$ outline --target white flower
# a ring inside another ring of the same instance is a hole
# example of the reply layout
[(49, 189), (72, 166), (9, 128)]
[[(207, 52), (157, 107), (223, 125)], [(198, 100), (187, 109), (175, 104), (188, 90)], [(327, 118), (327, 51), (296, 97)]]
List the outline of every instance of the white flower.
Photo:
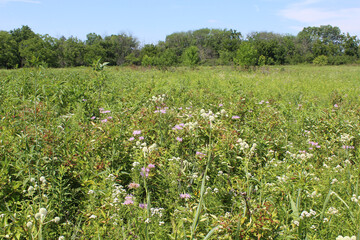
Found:
[(88, 218), (93, 219), (95, 219), (97, 216), (96, 215), (92, 215)]
[(331, 206), (328, 210), (328, 214), (333, 215), (334, 215), (338, 213), (338, 210), (336, 208), (332, 207)]
[(65, 237), (63, 236), (59, 236), (58, 240), (65, 240)]
[(27, 228), (31, 228), (33, 224), (31, 221), (30, 221), (26, 224)]
[(94, 190), (90, 190), (89, 189), (88, 194), (94, 194)]
[(53, 220), (53, 222), (57, 223), (60, 222), (60, 217), (55, 217)]
[(299, 226), (299, 221), (295, 220), (293, 220), (293, 224), (297, 226)]
[(40, 179), (40, 183), (41, 181), (44, 185), (46, 182), (46, 180), (44, 176), (41, 176)]

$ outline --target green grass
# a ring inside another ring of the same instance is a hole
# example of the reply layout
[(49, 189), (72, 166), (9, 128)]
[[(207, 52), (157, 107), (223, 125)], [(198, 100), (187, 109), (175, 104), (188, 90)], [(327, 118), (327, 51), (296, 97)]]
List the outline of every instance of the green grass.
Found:
[(286, 66), (282, 67), (267, 67), (251, 72), (244, 72), (228, 67), (202, 67), (197, 69), (177, 68), (161, 71), (155, 69), (111, 67), (99, 72), (88, 68), (58, 69), (23, 69), (0, 72), (0, 238), (21, 239), (57, 239), (62, 236), (67, 239), (334, 239), (339, 236), (357, 236), (360, 230), (359, 179), (359, 158), (360, 68), (356, 66), (324, 67), (308, 66)]

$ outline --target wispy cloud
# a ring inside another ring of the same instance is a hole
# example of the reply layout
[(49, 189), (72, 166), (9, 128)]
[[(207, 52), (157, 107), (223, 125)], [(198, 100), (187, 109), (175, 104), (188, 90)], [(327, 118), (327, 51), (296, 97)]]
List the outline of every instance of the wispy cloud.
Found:
[(328, 1), (320, 0), (303, 0), (288, 6), (284, 9), (280, 10), (279, 15), (285, 18), (299, 22), (299, 24), (304, 25), (309, 25), (313, 26), (326, 25), (330, 24), (331, 25), (340, 27), (342, 31), (360, 34), (360, 25), (355, 23), (360, 23), (360, 6), (351, 8), (347, 7), (345, 8), (340, 5), (331, 5)]
[(0, 0), (0, 4), (3, 4), (11, 2), (17, 2), (30, 3), (35, 4), (39, 4), (42, 2), (35, 0)]

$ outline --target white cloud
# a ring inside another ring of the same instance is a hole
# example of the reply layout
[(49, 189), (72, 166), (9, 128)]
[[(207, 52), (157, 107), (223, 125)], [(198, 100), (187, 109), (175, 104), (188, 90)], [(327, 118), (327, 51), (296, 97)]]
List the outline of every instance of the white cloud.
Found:
[(28, 3), (39, 4), (42, 2), (35, 0), (0, 0), (0, 4), (3, 4), (11, 2), (19, 2)]
[(338, 6), (330, 5), (327, 1), (319, 0), (306, 0), (289, 5), (287, 8), (286, 8), (279, 11), (279, 15), (285, 18), (299, 22), (299, 24), (307, 26), (314, 26), (327, 25), (338, 26), (341, 30), (345, 32), (349, 32), (352, 34), (360, 35), (360, 24), (356, 24), (360, 22), (360, 7), (346, 8), (342, 8)]

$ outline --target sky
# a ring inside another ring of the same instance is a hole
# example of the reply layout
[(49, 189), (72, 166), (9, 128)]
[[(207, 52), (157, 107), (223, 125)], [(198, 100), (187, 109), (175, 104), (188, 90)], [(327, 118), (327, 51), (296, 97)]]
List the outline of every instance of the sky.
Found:
[(360, 0), (249, 0), (245, 1), (235, 0), (100, 0), (0, 0), (0, 30), (9, 31), (27, 25), (36, 33), (49, 35), (56, 38), (73, 36), (85, 41), (87, 33), (94, 33), (104, 36), (123, 33), (134, 36), (143, 44), (153, 43), (155, 44), (159, 41), (165, 41), (166, 36), (176, 32), (195, 30), (203, 28), (234, 29), (241, 33), (245, 38), (248, 33), (263, 31), (295, 35), (305, 27), (311, 26), (330, 25), (339, 27), (342, 32), (360, 37)]

